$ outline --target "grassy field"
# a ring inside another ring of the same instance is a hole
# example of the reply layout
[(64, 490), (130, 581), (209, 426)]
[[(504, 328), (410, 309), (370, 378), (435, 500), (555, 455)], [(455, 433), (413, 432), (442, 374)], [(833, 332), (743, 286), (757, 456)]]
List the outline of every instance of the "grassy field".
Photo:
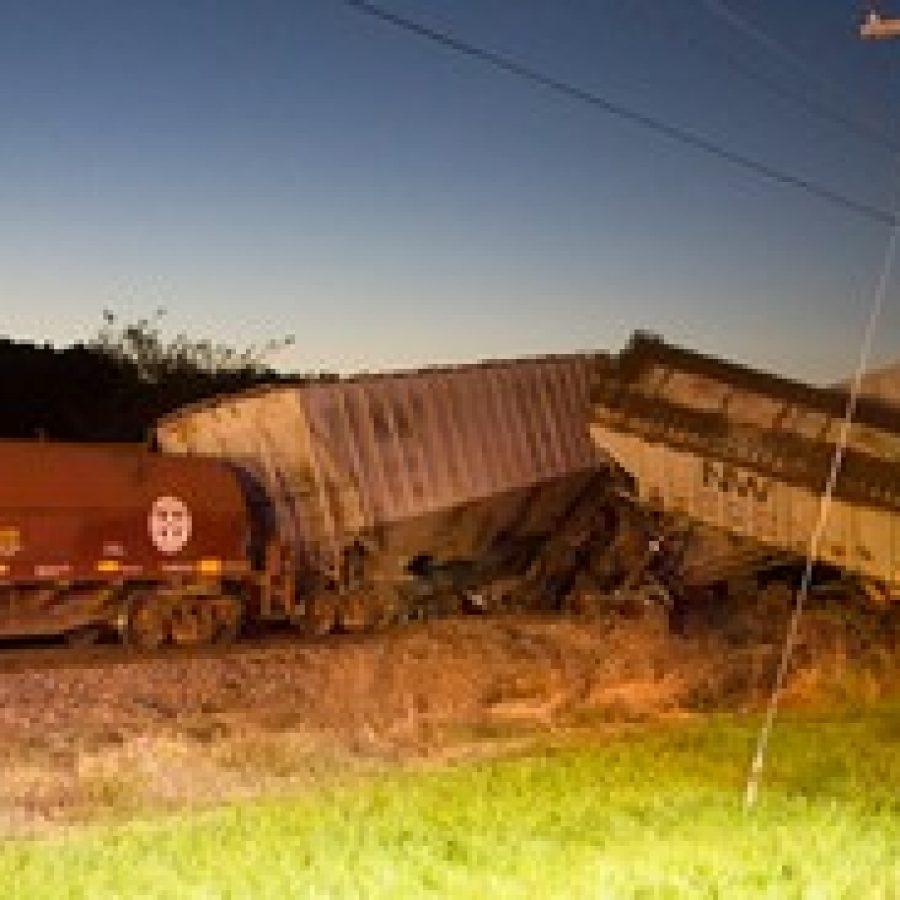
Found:
[(722, 716), (682, 725), (654, 726), (604, 741), (585, 739), (512, 758), (377, 776), (359, 785), (325, 788), (304, 797), (114, 826), (90, 826), (48, 839), (8, 841), (0, 851), (0, 884), (9, 898), (140, 897), (202, 898), (377, 897), (795, 897), (900, 898), (900, 707), (892, 706), (851, 715), (788, 715), (777, 724), (760, 804), (749, 815), (742, 809), (742, 787), (758, 724)]

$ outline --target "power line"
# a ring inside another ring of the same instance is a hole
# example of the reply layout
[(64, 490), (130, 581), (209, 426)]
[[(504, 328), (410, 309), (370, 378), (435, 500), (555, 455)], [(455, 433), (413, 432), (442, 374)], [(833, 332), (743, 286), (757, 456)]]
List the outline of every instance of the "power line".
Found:
[[(815, 99), (746, 63), (725, 52), (711, 42), (689, 34), (683, 29), (666, 27), (667, 35), (674, 31), (683, 43), (708, 57), (713, 58), (733, 69), (745, 79), (780, 99), (803, 109), (810, 114), (822, 120), (828, 121), (850, 131), (868, 143), (894, 154), (900, 153), (900, 139), (895, 139), (885, 131), (858, 117), (849, 115), (825, 102)], [(654, 4), (653, 13), (645, 17), (647, 21), (659, 25), (659, 12)]]
[(722, 0), (699, 0), (701, 6), (750, 40), (766, 49), (772, 54), (817, 81), (832, 86), (834, 82), (813, 67), (806, 59), (763, 29), (743, 17)]
[(785, 186), (795, 188), (883, 225), (893, 226), (898, 220), (893, 214), (880, 208), (852, 198), (798, 175), (786, 172), (720, 145), (685, 128), (665, 122), (573, 84), (543, 73), (512, 58), (478, 46), (389, 11), (366, 0), (342, 0), (344, 4), (370, 17), (495, 68), (649, 130)]
[[(761, 27), (749, 21), (723, 0), (699, 0), (700, 5), (709, 13), (746, 38), (798, 72), (822, 88), (838, 93), (855, 107), (859, 105), (859, 96), (851, 94), (842, 84), (811, 64), (810, 61)], [(855, 116), (850, 118), (860, 127), (870, 132), (878, 134), (890, 141), (888, 134), (872, 122), (869, 117), (862, 118)]]

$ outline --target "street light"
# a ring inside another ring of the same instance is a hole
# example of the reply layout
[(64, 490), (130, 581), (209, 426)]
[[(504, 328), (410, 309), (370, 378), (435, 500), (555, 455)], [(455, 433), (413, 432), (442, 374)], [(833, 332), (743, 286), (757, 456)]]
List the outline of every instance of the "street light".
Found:
[(900, 36), (900, 19), (883, 17), (878, 12), (870, 11), (860, 26), (860, 36), (865, 39), (888, 39)]

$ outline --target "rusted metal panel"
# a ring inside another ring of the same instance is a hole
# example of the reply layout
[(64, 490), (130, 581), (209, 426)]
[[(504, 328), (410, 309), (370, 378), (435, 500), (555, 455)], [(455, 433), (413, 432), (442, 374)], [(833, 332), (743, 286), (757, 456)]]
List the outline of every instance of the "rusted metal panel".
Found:
[[(243, 467), (260, 481), (273, 499), (275, 517), (313, 570), (358, 537), (414, 552), (428, 552), (440, 544), (470, 551), (487, 536), (520, 527), (525, 510), (532, 520), (528, 527), (548, 527), (551, 517), (558, 515), (584, 473), (593, 471), (598, 459), (585, 428), (589, 412), (587, 386), (593, 357), (586, 354), (354, 378), (334, 382), (284, 386), (228, 397), (182, 410), (158, 423), (157, 443), (167, 452), (178, 454), (213, 453)], [(556, 484), (555, 499), (544, 513), (534, 514), (526, 495), (535, 486)]]
[(0, 440), (0, 583), (42, 581), (116, 581), (126, 578), (166, 578), (197, 574), (221, 564), (230, 572), (247, 568), (246, 547), (249, 524), (243, 497), (235, 474), (219, 460), (168, 458), (132, 446), (63, 444)]

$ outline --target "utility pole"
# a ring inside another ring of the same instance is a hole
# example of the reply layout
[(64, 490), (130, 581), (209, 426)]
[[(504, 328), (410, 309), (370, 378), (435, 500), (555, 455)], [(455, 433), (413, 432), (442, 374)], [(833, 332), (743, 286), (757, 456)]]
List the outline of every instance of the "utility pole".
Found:
[(865, 39), (888, 39), (900, 37), (900, 18), (887, 18), (874, 11), (870, 11), (860, 26), (860, 36)]

